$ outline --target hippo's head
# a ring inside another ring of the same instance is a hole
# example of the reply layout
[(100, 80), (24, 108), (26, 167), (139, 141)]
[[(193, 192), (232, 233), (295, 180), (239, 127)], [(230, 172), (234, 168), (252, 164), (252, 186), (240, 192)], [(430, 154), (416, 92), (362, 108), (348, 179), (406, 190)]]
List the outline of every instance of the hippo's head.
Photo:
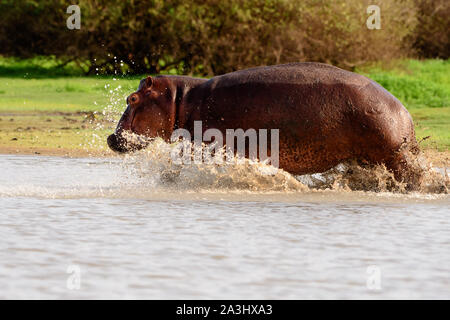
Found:
[[(170, 139), (175, 123), (175, 99), (171, 83), (166, 79), (158, 77), (154, 79), (150, 76), (141, 81), (138, 90), (127, 97), (127, 107), (120, 120), (114, 133), (108, 137), (107, 142), (110, 148), (115, 151), (122, 153), (141, 149), (146, 146), (147, 138), (151, 138), (160, 137), (167, 141)], [(138, 135), (137, 139), (130, 139)]]

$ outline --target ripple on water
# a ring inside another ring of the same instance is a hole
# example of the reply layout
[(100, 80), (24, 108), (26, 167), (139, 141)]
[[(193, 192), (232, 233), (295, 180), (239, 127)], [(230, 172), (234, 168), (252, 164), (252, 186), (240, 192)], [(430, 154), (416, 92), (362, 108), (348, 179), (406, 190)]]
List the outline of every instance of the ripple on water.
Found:
[[(0, 298), (148, 298), (203, 299), (331, 298), (449, 298), (450, 225), (449, 198), (448, 194), (350, 191), (338, 188), (325, 190), (308, 186), (308, 181), (299, 181), (282, 172), (275, 179), (275, 189), (270, 189), (270, 177), (254, 177), (260, 164), (227, 169), (183, 168), (177, 178), (167, 181), (158, 174), (169, 168), (161, 159), (154, 166), (150, 155), (132, 157), (107, 159), (77, 159), (25, 156), (0, 156), (2, 171), (0, 178), (0, 234)], [(368, 266), (376, 266), (381, 272), (381, 290), (372, 291), (367, 288)], [(67, 289), (68, 266), (79, 266), (81, 273), (81, 290)], [(231, 181), (219, 185), (214, 179), (227, 174), (234, 174)]]

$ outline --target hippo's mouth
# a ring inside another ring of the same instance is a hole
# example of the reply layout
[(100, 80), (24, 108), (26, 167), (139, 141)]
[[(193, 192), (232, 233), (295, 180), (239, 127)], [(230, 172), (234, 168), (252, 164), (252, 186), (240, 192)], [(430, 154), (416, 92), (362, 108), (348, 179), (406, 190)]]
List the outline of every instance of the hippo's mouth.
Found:
[(126, 142), (122, 137), (115, 133), (114, 133), (107, 137), (107, 143), (110, 149), (116, 152), (121, 153), (125, 153), (131, 151), (130, 149), (126, 147), (127, 143)]
[(127, 131), (123, 131), (119, 133), (114, 133), (107, 137), (107, 142), (108, 146), (114, 151), (120, 153), (125, 153), (137, 151), (142, 149), (148, 146), (152, 139), (136, 135)]

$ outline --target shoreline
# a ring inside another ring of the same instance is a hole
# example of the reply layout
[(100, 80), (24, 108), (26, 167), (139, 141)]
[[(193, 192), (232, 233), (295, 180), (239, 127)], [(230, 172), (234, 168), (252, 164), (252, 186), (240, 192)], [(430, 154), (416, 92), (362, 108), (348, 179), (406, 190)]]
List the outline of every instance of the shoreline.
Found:
[[(57, 148), (27, 147), (23, 146), (0, 146), (0, 154), (5, 155), (12, 155), (10, 154), (20, 155), (54, 156), (74, 158), (94, 158), (117, 157), (121, 156), (109, 149), (105, 150), (95, 150), (79, 149)], [(435, 166), (443, 168), (447, 168), (450, 167), (450, 150), (440, 151), (433, 149), (426, 149), (421, 151), (423, 151), (427, 159)]]
[(16, 147), (0, 146), (0, 154), (3, 155), (25, 155), (48, 156), (54, 156), (74, 158), (96, 158), (111, 157), (115, 157), (119, 156), (119, 155), (110, 150), (88, 150), (78, 149), (56, 148), (25, 147), (21, 146)]

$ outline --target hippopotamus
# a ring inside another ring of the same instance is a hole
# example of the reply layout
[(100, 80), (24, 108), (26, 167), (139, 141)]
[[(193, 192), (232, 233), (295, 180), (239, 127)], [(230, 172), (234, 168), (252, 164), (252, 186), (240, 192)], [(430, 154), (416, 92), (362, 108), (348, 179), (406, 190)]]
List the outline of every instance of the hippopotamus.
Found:
[(405, 152), (418, 149), (412, 118), (401, 102), (379, 84), (364, 76), (325, 64), (307, 62), (258, 67), (233, 72), (207, 79), (194, 78), (185, 76), (165, 76), (147, 77), (140, 82), (138, 90), (127, 97), (127, 107), (118, 124), (116, 130), (107, 140), (109, 147), (116, 152), (128, 152), (143, 147), (126, 140), (123, 133), (128, 131), (148, 138), (160, 137), (169, 142), (174, 129), (183, 128), (193, 133), (195, 121), (202, 121), (204, 131), (213, 127), (224, 133), (228, 129), (279, 129), (279, 167), (293, 174), (321, 173), (347, 160), (356, 159), (364, 163), (383, 164), (394, 173), (397, 180), (410, 181), (412, 176), (411, 163)]

